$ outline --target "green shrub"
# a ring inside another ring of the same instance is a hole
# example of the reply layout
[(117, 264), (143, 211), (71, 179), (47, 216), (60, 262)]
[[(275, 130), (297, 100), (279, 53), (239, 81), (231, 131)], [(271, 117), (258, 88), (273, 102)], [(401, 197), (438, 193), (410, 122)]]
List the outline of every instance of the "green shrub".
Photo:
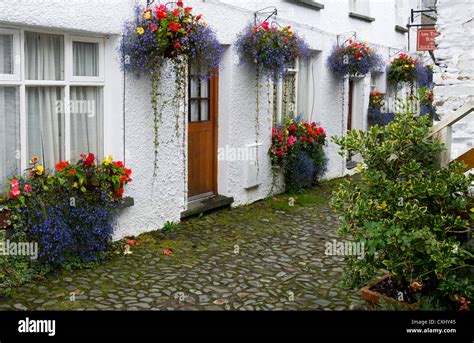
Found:
[(395, 120), (384, 127), (374, 126), (368, 132), (352, 130), (345, 138), (332, 137), (341, 148), (341, 155), (361, 155), (366, 166), (358, 165), (362, 177), (359, 182), (343, 182), (334, 193), (331, 203), (334, 208), (342, 213), (342, 225), (338, 232), (365, 244), (367, 251), (363, 259), (348, 258), (349, 280), (352, 286), (361, 286), (374, 279), (379, 270), (387, 270), (396, 278), (399, 284), (407, 286), (417, 283), (423, 288), (417, 292), (418, 296), (430, 294), (447, 303), (460, 296), (472, 299), (474, 295), (474, 287), (468, 273), (468, 260), (474, 255), (459, 244), (454, 238), (447, 238), (447, 231), (466, 229), (470, 223), (460, 218), (457, 213), (467, 211), (470, 200), (466, 195), (474, 177), (465, 175), (461, 172), (462, 164), (454, 163), (444, 168), (439, 168), (435, 156), (444, 148), (439, 142), (428, 139), (432, 119), (428, 116), (418, 116), (407, 111), (396, 115)]

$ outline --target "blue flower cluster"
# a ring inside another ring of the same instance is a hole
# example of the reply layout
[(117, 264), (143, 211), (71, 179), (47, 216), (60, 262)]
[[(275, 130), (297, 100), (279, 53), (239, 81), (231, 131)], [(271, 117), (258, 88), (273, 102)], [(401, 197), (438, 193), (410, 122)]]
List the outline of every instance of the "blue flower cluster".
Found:
[(280, 29), (256, 27), (249, 25), (239, 34), (236, 43), (236, 47), (239, 54), (241, 63), (247, 63), (256, 64), (259, 72), (266, 77), (271, 77), (274, 79), (282, 78), (287, 74), (287, 70), (294, 67), (295, 61), (299, 58), (310, 58), (310, 51), (309, 47), (305, 41), (287, 28)]
[(210, 76), (209, 72), (217, 71), (223, 54), (223, 49), (217, 38), (216, 33), (208, 26), (198, 25), (190, 32), (188, 37), (189, 41), (189, 57), (198, 67), (198, 71), (197, 76), (201, 78), (206, 78)]
[(430, 66), (425, 66), (421, 63), (417, 63), (415, 64), (416, 72), (416, 81), (418, 85), (419, 88), (426, 87), (427, 89), (431, 88), (431, 87), (433, 83), (433, 72)]
[(55, 270), (72, 261), (76, 263), (87, 263), (97, 261), (104, 251), (108, 249), (113, 231), (112, 223), (115, 206), (105, 191), (101, 194), (84, 194), (65, 186), (60, 189), (53, 188), (45, 192), (40, 185), (36, 184), (33, 190), (34, 195), (27, 198), (25, 207), (20, 210), (21, 226), (25, 230), (21, 232), (16, 232), (15, 235), (25, 234), (29, 241), (38, 243), (39, 249), (38, 259), (41, 264)]

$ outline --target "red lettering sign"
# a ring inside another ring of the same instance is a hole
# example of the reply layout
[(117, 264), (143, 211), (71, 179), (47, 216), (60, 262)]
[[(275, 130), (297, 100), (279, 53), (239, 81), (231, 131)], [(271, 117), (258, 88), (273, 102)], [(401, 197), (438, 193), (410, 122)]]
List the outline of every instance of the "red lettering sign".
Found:
[(439, 37), (439, 32), (436, 31), (436, 29), (418, 29), (417, 34), (417, 51), (432, 51), (436, 49), (435, 39), (438, 35)]

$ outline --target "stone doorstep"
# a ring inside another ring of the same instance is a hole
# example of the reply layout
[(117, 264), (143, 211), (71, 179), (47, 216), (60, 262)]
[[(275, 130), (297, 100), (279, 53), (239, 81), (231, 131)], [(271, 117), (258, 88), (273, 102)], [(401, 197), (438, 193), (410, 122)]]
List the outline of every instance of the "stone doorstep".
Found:
[(228, 197), (221, 195), (214, 195), (209, 197), (189, 202), (187, 210), (181, 213), (181, 219), (187, 218), (196, 215), (218, 209), (230, 206), (234, 201), (234, 197)]

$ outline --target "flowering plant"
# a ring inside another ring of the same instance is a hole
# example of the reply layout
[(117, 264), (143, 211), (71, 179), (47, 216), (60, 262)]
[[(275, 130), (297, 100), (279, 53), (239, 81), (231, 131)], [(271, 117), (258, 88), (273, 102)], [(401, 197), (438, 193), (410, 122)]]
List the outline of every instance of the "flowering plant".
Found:
[(350, 40), (349, 39), (348, 44), (334, 47), (332, 52), (328, 59), (328, 65), (336, 75), (342, 77), (348, 75), (365, 75), (372, 71), (380, 70), (383, 66), (383, 59), (376, 51), (368, 46), (368, 42), (363, 43), (358, 41)]
[(416, 63), (416, 81), (418, 85), (419, 88), (425, 87), (425, 88), (429, 89), (432, 87), (433, 83), (433, 68), (430, 64), (425, 66), (420, 63)]
[(67, 161), (60, 162), (56, 164), (57, 177), (70, 183), (74, 189), (78, 189), (84, 193), (93, 191), (98, 189), (102, 189), (110, 192), (111, 196), (115, 198), (122, 198), (125, 185), (132, 181), (131, 177), (132, 171), (124, 166), (123, 162), (119, 161), (113, 161), (112, 156), (106, 157), (100, 165), (96, 165), (96, 160), (94, 154), (90, 153), (88, 155), (82, 154), (80, 160), (73, 166)]
[(406, 54), (401, 54), (389, 63), (390, 65), (387, 72), (387, 76), (388, 80), (394, 84), (405, 83), (403, 82), (413, 84), (416, 80), (417, 74), (416, 69), (416, 65), (419, 63), (418, 60)]
[(326, 162), (323, 149), (326, 141), (326, 134), (323, 128), (314, 123), (309, 123), (291, 119), (286, 125), (272, 129), (272, 144), (269, 152), (273, 167), (277, 169), (282, 169), (284, 173), (287, 190), (291, 192), (299, 192), (313, 185), (325, 171), (325, 164)]
[(383, 106), (384, 102), (385, 94), (382, 93), (378, 91), (373, 91), (370, 93), (369, 106), (372, 107), (379, 107)]
[[(147, 9), (137, 8), (138, 22), (130, 22), (126, 23), (124, 36), (121, 47), (122, 56), (125, 69), (139, 75), (144, 71), (152, 73), (157, 72), (165, 58), (177, 60), (180, 56), (187, 55), (205, 71), (214, 70), (218, 67), (222, 53), (222, 49), (214, 33), (202, 19), (202, 15), (193, 15), (191, 7), (184, 7), (183, 1), (178, 1), (176, 9), (172, 9), (162, 4)], [(209, 73), (203, 72), (203, 76)]]
[(291, 26), (281, 28), (271, 27), (267, 21), (258, 26), (248, 25), (239, 35), (236, 43), (241, 62), (247, 62), (256, 64), (258, 71), (266, 75), (276, 78), (285, 76), (288, 68), (292, 68), (296, 60), (301, 57), (305, 58), (309, 58), (309, 48), (306, 42), (296, 34), (292, 30)]
[(63, 161), (56, 164), (56, 174), (38, 167), (38, 158), (34, 157), (31, 161), (32, 166), (24, 176), (16, 176), (10, 180), (8, 192), (9, 197), (4, 206), (11, 212), (10, 221), (13, 227), (13, 237), (25, 236), (29, 241), (38, 242), (40, 248), (39, 259), (46, 265), (54, 268), (73, 261), (80, 263), (85, 262), (96, 261), (108, 247), (113, 230), (112, 221), (113, 214), (118, 204), (117, 199), (121, 198), (123, 193), (123, 187), (131, 181), (131, 170), (124, 167), (122, 162), (113, 160), (111, 156), (105, 159), (100, 166), (96, 164), (95, 156), (91, 153), (81, 155), (81, 159), (75, 164)]

